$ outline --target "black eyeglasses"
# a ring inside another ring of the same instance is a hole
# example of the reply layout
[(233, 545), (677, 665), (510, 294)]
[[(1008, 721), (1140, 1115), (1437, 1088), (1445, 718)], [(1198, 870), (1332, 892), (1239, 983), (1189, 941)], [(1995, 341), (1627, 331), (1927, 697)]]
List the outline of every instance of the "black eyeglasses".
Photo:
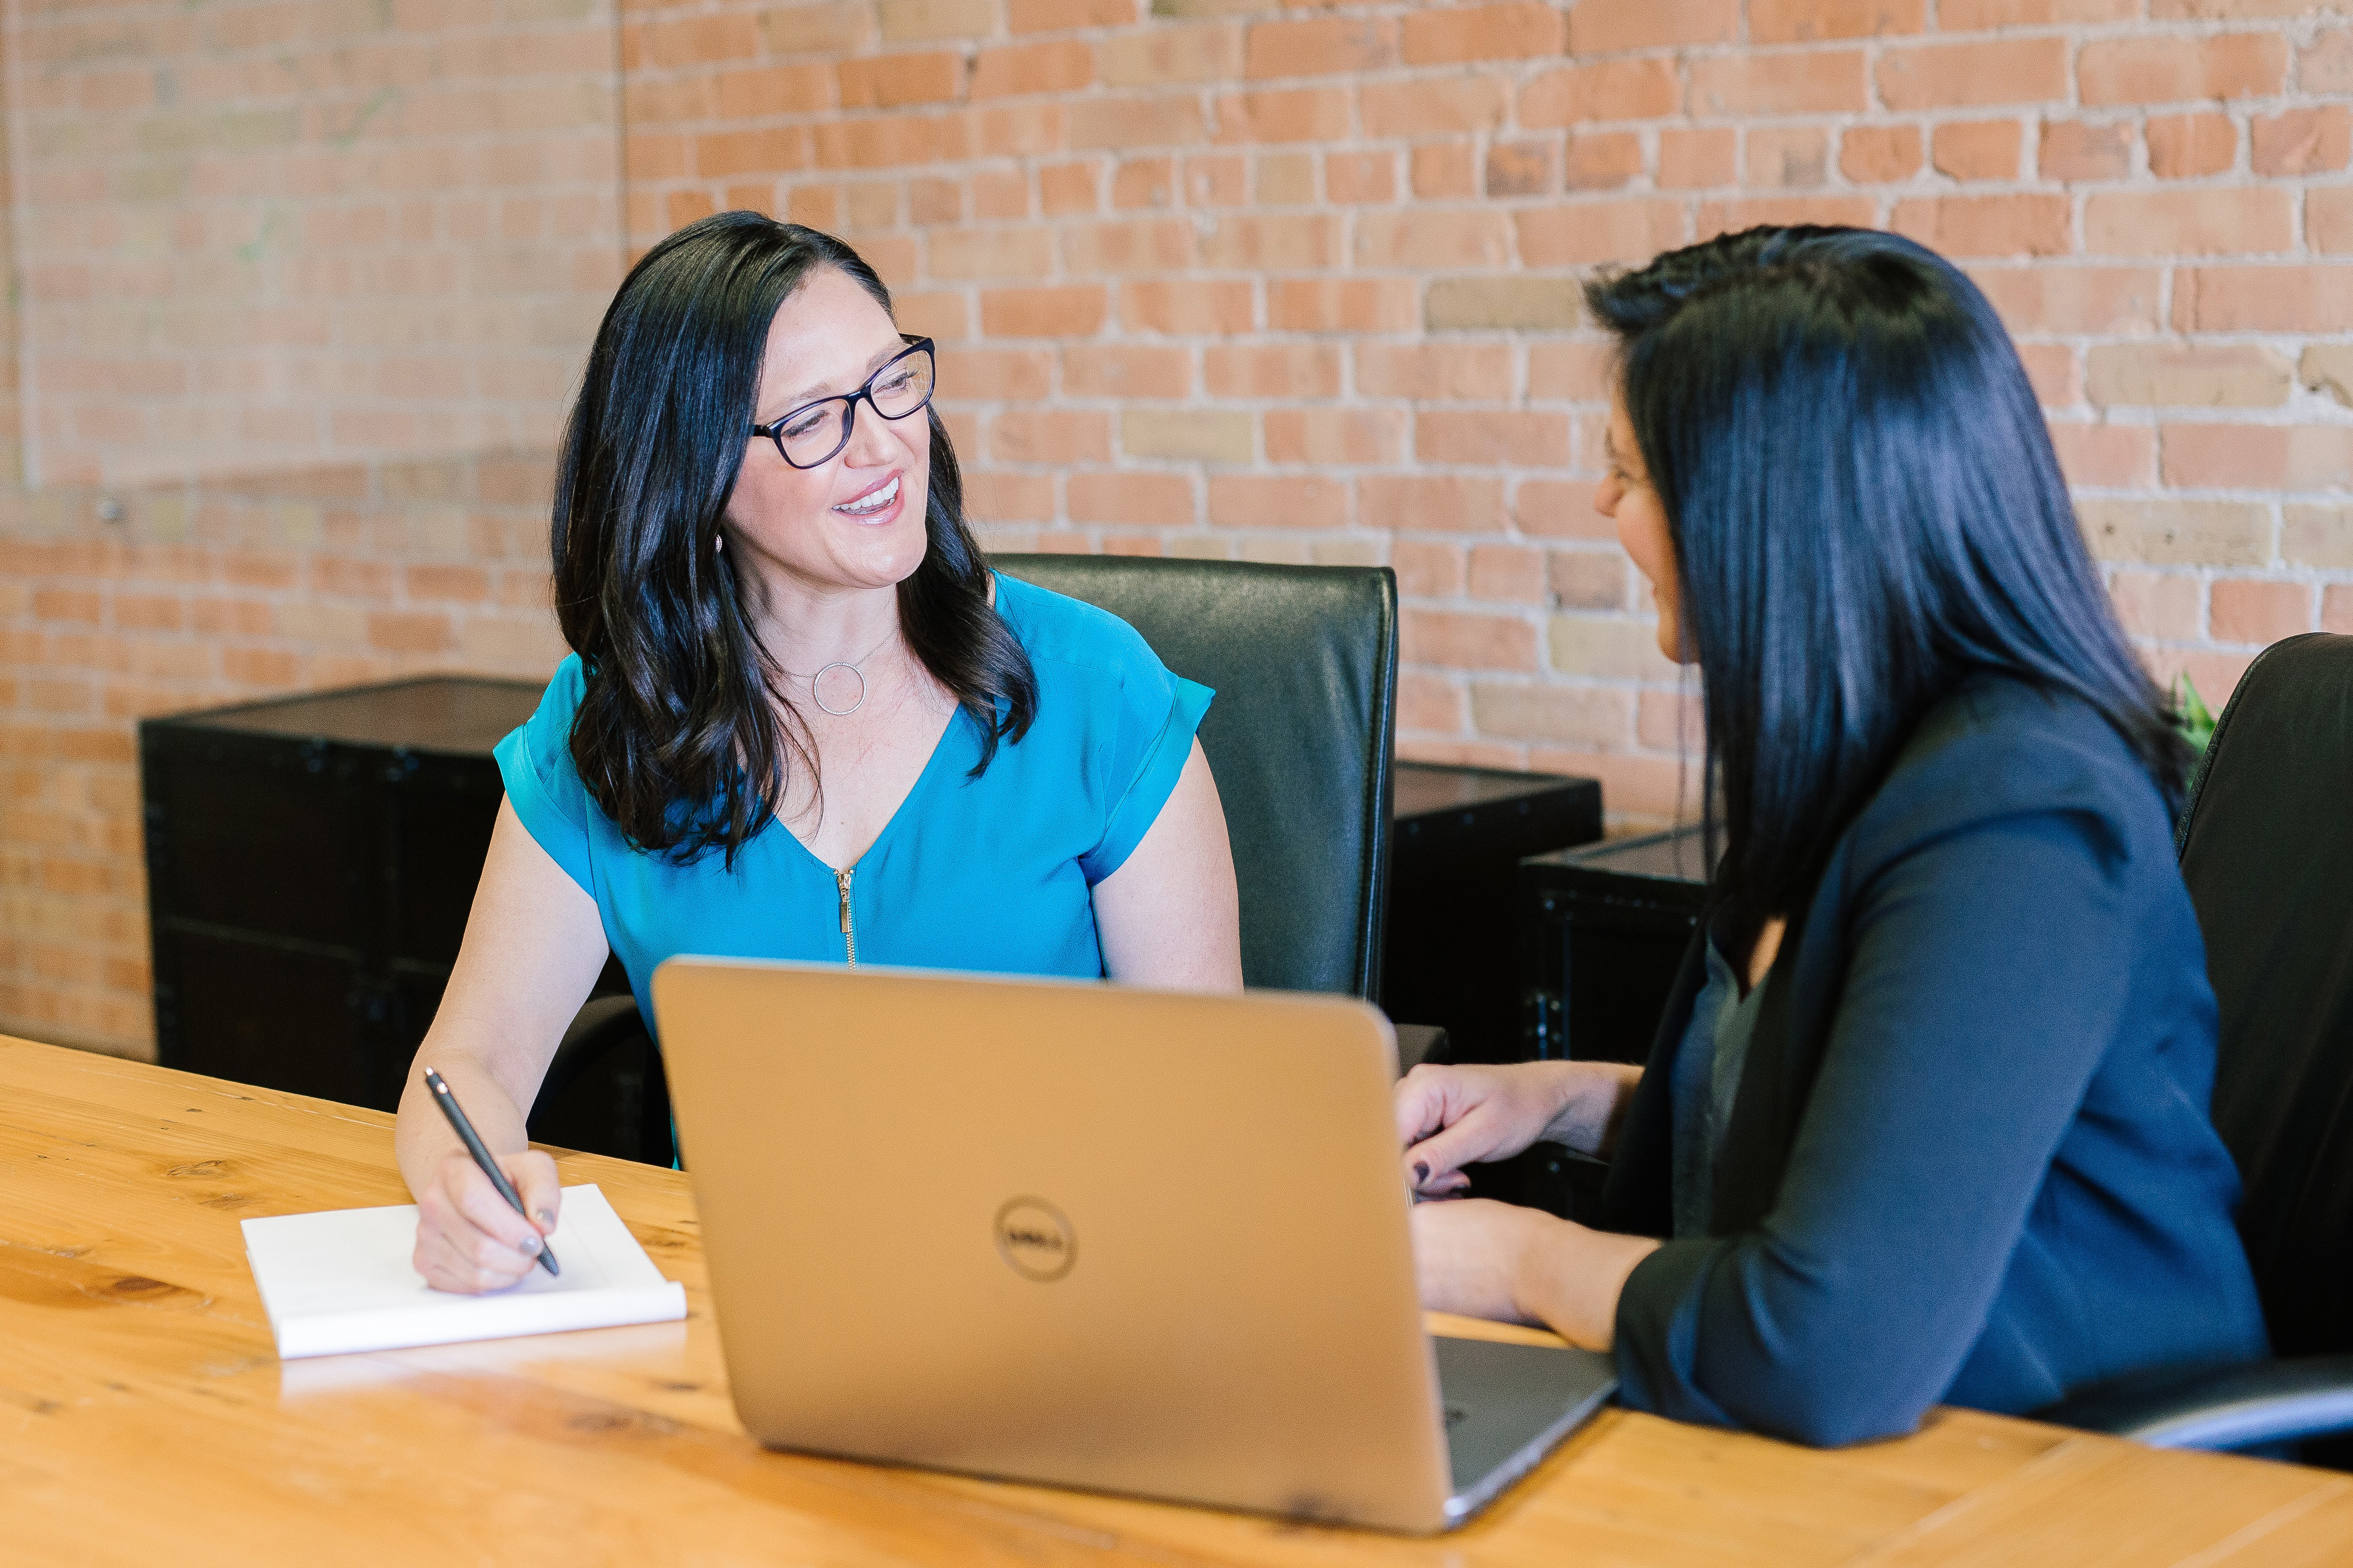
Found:
[[(863, 398), (881, 418), (898, 421), (926, 407), (936, 384), (934, 340), (901, 333), (907, 348), (882, 366), (856, 393), (813, 401), (766, 424), (751, 426), (751, 435), (772, 439), (784, 461), (796, 468), (809, 469), (826, 463), (845, 447), (851, 437), (857, 403)], [(831, 414), (839, 407), (838, 421)]]

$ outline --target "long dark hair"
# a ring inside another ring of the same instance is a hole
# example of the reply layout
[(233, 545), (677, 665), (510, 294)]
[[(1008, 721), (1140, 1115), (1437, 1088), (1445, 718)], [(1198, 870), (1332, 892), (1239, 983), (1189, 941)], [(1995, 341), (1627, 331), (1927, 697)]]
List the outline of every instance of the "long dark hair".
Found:
[[(843, 271), (890, 312), (890, 293), (871, 267), (843, 242), (814, 230), (740, 210), (706, 217), (662, 239), (630, 270), (602, 321), (560, 450), (551, 536), (555, 607), (564, 637), (582, 659), (586, 684), (571, 734), (571, 752), (588, 794), (632, 844), (685, 863), (718, 848), (728, 860), (776, 816), (790, 764), (816, 769), (806, 726), (777, 682), (782, 672), (755, 633), (750, 595), (729, 554), (716, 552), (720, 524), (745, 455), (769, 326), (782, 301), (820, 266)], [(964, 517), (960, 469), (938, 413), (929, 409), (930, 448), (925, 557), (896, 590), (902, 634), (916, 657), (980, 726), (984, 738), (976, 774), (991, 763), (1000, 738), (1018, 742), (1035, 715), (1038, 688), (1029, 658), (988, 603), (989, 567)]]
[(1623, 404), (1674, 542), (1683, 626), (1703, 671), (1709, 783), (1720, 785), (1725, 834), (1716, 893), (1743, 937), (1767, 915), (1799, 913), (1839, 836), (1878, 785), (1926, 711), (1975, 670), (1998, 670), (2086, 701), (2125, 738), (2168, 799), (2177, 799), (2189, 754), (2163, 698), (2130, 651), (2083, 539), (2038, 405), (2013, 346), (1984, 296), (1961, 272), (1923, 247), (1890, 234), (1838, 227), (1756, 228), (1663, 255), (1639, 271), (1588, 283), (1588, 306), (1620, 339)]

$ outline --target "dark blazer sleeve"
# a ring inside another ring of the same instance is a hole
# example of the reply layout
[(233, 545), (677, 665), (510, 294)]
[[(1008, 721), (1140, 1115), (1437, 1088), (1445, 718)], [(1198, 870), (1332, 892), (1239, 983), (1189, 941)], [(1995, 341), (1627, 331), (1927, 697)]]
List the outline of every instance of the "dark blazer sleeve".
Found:
[(1778, 1191), (1761, 1223), (1736, 1236), (1668, 1242), (1629, 1277), (1617, 1315), (1617, 1357), (1627, 1404), (1681, 1419), (1750, 1428), (1823, 1446), (1907, 1432), (1947, 1390), (1978, 1337), (2056, 1151), (2131, 1003), (2134, 909), (2127, 845), (2102, 811), (2044, 791), (2040, 804), (1978, 805), (1858, 871), (1838, 931), (1808, 930), (1806, 942), (1846, 962), (1821, 1057)]

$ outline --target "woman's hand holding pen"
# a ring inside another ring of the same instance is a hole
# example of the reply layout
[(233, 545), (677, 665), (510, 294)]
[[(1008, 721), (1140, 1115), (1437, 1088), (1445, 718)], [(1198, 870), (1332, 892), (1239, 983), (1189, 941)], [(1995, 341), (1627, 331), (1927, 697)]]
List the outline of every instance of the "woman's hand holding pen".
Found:
[(545, 1237), (555, 1230), (561, 1204), (559, 1176), (553, 1158), (535, 1150), (495, 1156), (498, 1164), (520, 1194), (530, 1217), (510, 1206), (468, 1152), (452, 1140), (452, 1147), (432, 1168), (430, 1181), (417, 1195), (420, 1225), (412, 1263), (433, 1288), (459, 1293), (478, 1293), (511, 1287), (533, 1268)]

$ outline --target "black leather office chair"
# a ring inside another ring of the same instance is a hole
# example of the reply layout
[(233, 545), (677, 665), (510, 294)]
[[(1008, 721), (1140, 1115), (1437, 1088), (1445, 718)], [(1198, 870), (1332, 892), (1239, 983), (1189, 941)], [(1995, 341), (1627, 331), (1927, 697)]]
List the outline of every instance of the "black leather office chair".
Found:
[[(1075, 555), (998, 555), (994, 563), (1003, 574), (1108, 609), (1134, 626), (1172, 670), (1217, 690), (1198, 734), (1225, 808), (1240, 889), (1243, 978), (1249, 985), (1348, 994), (1377, 1000), (1387, 895), (1398, 639), (1396, 578), (1387, 567), (1301, 567), (1210, 561)], [(592, 999), (566, 1031), (531, 1119), (533, 1136), (565, 1143), (565, 1102), (597, 1098), (607, 1062), (640, 1054), (658, 1064), (635, 1004), (620, 996)], [(637, 1100), (620, 1108), (620, 1137), (572, 1132), (572, 1146), (667, 1163), (670, 1157), (667, 1099), (656, 1064)], [(1401, 1054), (1414, 1059), (1442, 1047), (1442, 1031), (1400, 1027)]]
[(1251, 986), (1342, 993), (1377, 999), (1386, 907), (1398, 639), (1396, 578), (1387, 567), (1303, 567), (1196, 560), (1062, 554), (996, 556), (1000, 573), (1110, 610), (1134, 627), (1171, 669), (1218, 692), (1198, 735), (1224, 805), (1240, 889), (1243, 979)]
[[(2314, 634), (2287, 639), (2266, 649), (2243, 679), (2220, 721), (2190, 788), (2176, 844), (2206, 940), (2210, 974), (2220, 1004), (2221, 1040), (2213, 1118), (2245, 1182), (2238, 1226), (2246, 1245), (2277, 1360), (2193, 1374), (2137, 1378), (2042, 1411), (2044, 1418), (2170, 1447), (2231, 1449), (2270, 1447), (2353, 1430), (2353, 637)], [(2307, 1447), (2306, 1458), (2342, 1464), (2348, 1456), (2342, 1443)]]

